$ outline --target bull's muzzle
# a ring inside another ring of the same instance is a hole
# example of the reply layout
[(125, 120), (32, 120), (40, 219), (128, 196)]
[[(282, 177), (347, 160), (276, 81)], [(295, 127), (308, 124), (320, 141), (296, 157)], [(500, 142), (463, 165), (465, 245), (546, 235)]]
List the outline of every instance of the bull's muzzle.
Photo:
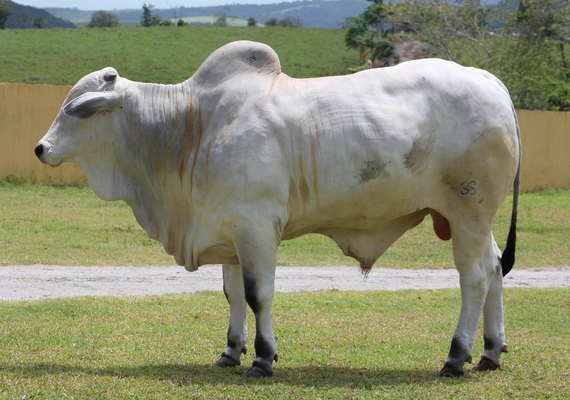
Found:
[(44, 152), (44, 148), (43, 144), (39, 143), (40, 144), (37, 144), (34, 150), (35, 154), (38, 158), (39, 159), (43, 162), (42, 157), (42, 156)]

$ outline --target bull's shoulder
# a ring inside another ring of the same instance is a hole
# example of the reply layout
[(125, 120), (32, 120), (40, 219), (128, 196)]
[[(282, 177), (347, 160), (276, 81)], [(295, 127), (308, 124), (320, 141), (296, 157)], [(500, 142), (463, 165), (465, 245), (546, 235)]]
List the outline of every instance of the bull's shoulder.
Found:
[(236, 41), (221, 47), (212, 53), (202, 64), (193, 76), (194, 81), (201, 85), (212, 86), (216, 86), (225, 81), (244, 75), (256, 74), (262, 76), (266, 76), (270, 79), (281, 72), (281, 66), (277, 53), (270, 47), (261, 43), (249, 41)]

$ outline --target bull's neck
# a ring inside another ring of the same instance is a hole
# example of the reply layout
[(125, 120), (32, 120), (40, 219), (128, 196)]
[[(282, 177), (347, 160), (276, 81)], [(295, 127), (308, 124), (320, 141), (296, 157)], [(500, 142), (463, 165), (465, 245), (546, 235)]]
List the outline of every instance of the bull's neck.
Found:
[[(170, 254), (174, 254), (179, 263), (184, 263), (183, 246), (181, 242), (192, 225), (192, 214), (191, 183), (183, 174), (187, 167), (192, 165), (191, 159), (195, 145), (194, 141), (187, 138), (193, 134), (193, 115), (192, 98), (190, 92), (190, 81), (175, 85), (166, 85), (133, 83), (132, 90), (124, 105), (127, 117), (123, 142), (119, 147), (126, 150), (127, 154), (121, 162), (122, 186), (126, 188), (122, 193), (122, 199), (127, 201), (131, 206), (138, 221), (151, 237), (159, 240)], [(173, 236), (172, 232), (179, 232), (181, 236)], [(180, 224), (186, 226), (181, 230)], [(170, 213), (174, 210), (176, 215)]]
[(130, 116), (142, 123), (146, 131), (153, 132), (157, 132), (170, 133), (177, 128), (185, 120), (191, 95), (189, 80), (179, 84), (173, 85), (166, 85), (150, 83), (135, 83), (134, 86), (136, 95), (133, 101), (133, 112)]
[[(189, 154), (183, 154), (184, 141), (188, 133), (189, 121), (192, 121), (192, 98), (190, 92), (190, 81), (175, 85), (164, 85), (133, 82), (125, 97), (124, 108), (125, 115), (123, 133), (119, 139), (117, 148), (124, 149), (129, 155), (123, 159), (119, 160), (122, 172), (140, 188), (157, 194), (161, 193), (164, 186), (171, 186), (173, 181), (177, 176), (181, 164), (188, 161), (180, 159)], [(167, 193), (174, 194), (170, 188)]]

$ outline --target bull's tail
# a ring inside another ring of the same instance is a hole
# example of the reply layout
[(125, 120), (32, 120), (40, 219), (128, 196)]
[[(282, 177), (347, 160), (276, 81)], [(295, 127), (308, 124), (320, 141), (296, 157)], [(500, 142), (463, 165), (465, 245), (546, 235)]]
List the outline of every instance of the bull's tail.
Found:
[(521, 164), (521, 156), (522, 152), (521, 149), (520, 130), (515, 110), (513, 107), (513, 111), (517, 133), (517, 137), (519, 146), (519, 150), (518, 165), (516, 174), (513, 185), (513, 198), (511, 220), (506, 246), (502, 254), (501, 261), (502, 273), (504, 277), (510, 272), (515, 262), (516, 240), (516, 231), (517, 215), (518, 203), (520, 188)]

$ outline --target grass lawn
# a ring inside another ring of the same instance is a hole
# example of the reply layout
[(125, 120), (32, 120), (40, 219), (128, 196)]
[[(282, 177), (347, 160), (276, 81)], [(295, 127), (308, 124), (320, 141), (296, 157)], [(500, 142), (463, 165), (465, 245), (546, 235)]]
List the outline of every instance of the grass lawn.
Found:
[[(8, 181), (0, 181), (0, 265), (25, 264), (96, 265), (174, 265), (174, 260), (165, 253), (160, 243), (151, 240), (136, 222), (129, 207), (124, 202), (103, 202), (86, 186), (59, 187)], [(570, 191), (545, 191), (523, 194), (520, 200), (516, 268), (529, 268), (556, 265), (570, 265), (570, 242), (567, 237), (570, 230)], [(420, 226), (408, 232), (377, 261), (376, 266), (407, 268), (448, 268), (453, 266), (450, 242), (442, 242), (434, 235), (429, 216)], [(334, 242), (322, 235), (308, 235), (295, 240), (283, 242), (278, 253), (278, 265), (356, 265), (356, 261), (343, 255)], [(494, 227), (495, 236), (500, 248), (504, 246), (510, 220), (510, 195), (501, 208)]]
[[(501, 371), (475, 373), (468, 369), (463, 379), (442, 379), (437, 376), (447, 352), (459, 310), (459, 290), (381, 292), (338, 292), (276, 294), (274, 308), (274, 326), (280, 356), (273, 379), (247, 380), (238, 375), (253, 361), (253, 350), (244, 357), (244, 365), (235, 370), (217, 369), (210, 366), (225, 346), (227, 307), (222, 293), (122, 298), (86, 298), (32, 302), (0, 302), (0, 398), (5, 399), (157, 399), (236, 399), (240, 398), (331, 399), (395, 398), (402, 399), (446, 398), (479, 399), (488, 398), (515, 399), (546, 398), (561, 399), (570, 397), (570, 290), (506, 289), (505, 294), (508, 354), (504, 355)], [(473, 355), (477, 362), (484, 344), (479, 331)]]

